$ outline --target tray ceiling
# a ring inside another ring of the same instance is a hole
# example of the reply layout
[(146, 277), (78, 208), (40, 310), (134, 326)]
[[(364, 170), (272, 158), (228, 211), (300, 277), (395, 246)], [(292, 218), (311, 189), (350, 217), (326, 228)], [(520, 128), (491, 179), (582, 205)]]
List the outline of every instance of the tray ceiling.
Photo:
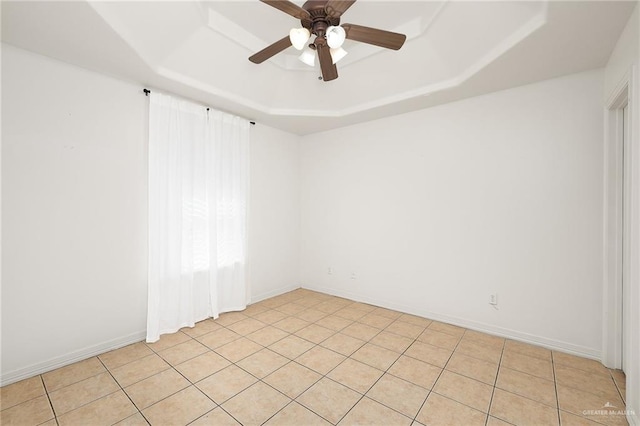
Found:
[(299, 52), (291, 47), (259, 66), (248, 61), (250, 55), (288, 34), (289, 29), (300, 26), (299, 21), (259, 1), (236, 0), (232, 1), (54, 2), (2, 2), (2, 36), (3, 42), (78, 65), (190, 98), (299, 134), (310, 133), (448, 102), (466, 97), (603, 66), (636, 2), (598, 1), (549, 2), (545, 1), (381, 1), (359, 0), (342, 16), (342, 22), (371, 26), (407, 34), (407, 41), (400, 51), (392, 51), (347, 40), (344, 47), (349, 53), (338, 65), (339, 79), (329, 82), (318, 81), (319, 67), (311, 68), (297, 60)]

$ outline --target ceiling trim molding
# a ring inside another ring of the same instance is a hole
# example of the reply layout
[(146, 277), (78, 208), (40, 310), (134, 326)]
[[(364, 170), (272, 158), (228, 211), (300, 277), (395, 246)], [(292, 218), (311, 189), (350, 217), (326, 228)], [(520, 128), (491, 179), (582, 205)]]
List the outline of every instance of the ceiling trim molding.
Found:
[(416, 97), (427, 96), (440, 91), (453, 88), (460, 85), (546, 24), (548, 6), (545, 0), (540, 12), (526, 22), (481, 58), (455, 77), (432, 84), (426, 85), (418, 88), (338, 110), (291, 109), (283, 108), (272, 108), (244, 97), (239, 96), (204, 83), (198, 80), (160, 66), (156, 72), (162, 76), (189, 86), (243, 105), (263, 113), (278, 116), (313, 117), (325, 117), (329, 118), (342, 117), (404, 101)]
[(234, 94), (231, 92), (223, 90), (218, 87), (207, 84), (199, 80), (176, 71), (163, 67), (159, 67), (156, 71), (159, 76), (166, 78), (194, 89), (200, 90), (210, 95), (214, 95), (255, 110), (268, 113), (269, 109), (262, 104), (260, 104), (248, 98)]
[[(93, 1), (88, 2), (94, 9), (141, 58), (157, 75), (187, 86), (265, 114), (276, 116), (309, 117), (321, 117), (332, 118), (343, 117), (386, 106), (413, 98), (429, 95), (461, 85), (470, 78), (546, 24), (548, 8), (548, 0), (541, 3), (541, 11), (535, 15), (490, 50), (485, 55), (454, 77), (410, 90), (337, 110), (288, 108), (270, 107), (243, 96), (238, 95), (158, 64), (152, 59), (142, 54), (143, 49), (138, 49), (130, 40), (126, 27), (117, 18)], [(263, 41), (227, 18), (207, 7), (208, 15), (207, 27), (228, 39), (251, 50), (258, 50)], [(426, 32), (449, 3), (449, 0), (445, 0), (427, 23), (421, 16), (405, 23), (397, 28), (413, 39)], [(356, 52), (353, 63), (377, 53), (382, 49), (362, 44), (362, 49), (350, 49)], [(291, 63), (299, 63), (293, 55), (280, 55), (280, 58), (271, 58), (273, 63), (285, 69), (291, 69)], [(304, 70), (314, 71), (316, 69), (302, 65)], [(365, 52), (358, 55), (359, 51)]]

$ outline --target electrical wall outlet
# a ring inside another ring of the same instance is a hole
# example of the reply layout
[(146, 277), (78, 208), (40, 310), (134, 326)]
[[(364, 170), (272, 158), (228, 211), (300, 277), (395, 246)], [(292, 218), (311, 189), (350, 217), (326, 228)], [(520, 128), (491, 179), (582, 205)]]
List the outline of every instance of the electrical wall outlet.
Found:
[(356, 277), (356, 273), (354, 272), (352, 272), (350, 277), (353, 281), (354, 280), (358, 277)]
[(330, 267), (328, 267), (327, 272), (328, 275), (332, 275), (333, 273), (333, 269)]
[(498, 303), (497, 294), (491, 294), (489, 304), (493, 305), (497, 305)]

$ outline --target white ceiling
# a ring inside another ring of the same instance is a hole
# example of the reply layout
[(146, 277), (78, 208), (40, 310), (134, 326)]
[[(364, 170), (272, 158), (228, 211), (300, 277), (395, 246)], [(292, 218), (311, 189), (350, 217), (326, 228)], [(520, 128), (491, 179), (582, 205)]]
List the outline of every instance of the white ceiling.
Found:
[(182, 1), (98, 2), (81, 0), (72, 2), (42, 2), (2, 1), (2, 42), (138, 83), (142, 86), (167, 91), (298, 134), (306, 134), (431, 106), (501, 89), (604, 66), (619, 35), (636, 5), (636, 1), (385, 1), (359, 0), (342, 16), (342, 23), (352, 23), (401, 32), (407, 35), (407, 41), (401, 50), (393, 51), (350, 41), (343, 46), (350, 53), (338, 65), (339, 79), (329, 82), (318, 81), (319, 69), (308, 67), (297, 60), (298, 51), (291, 47), (263, 64), (257, 65), (247, 61), (249, 56), (286, 35), (299, 21), (257, 0), (213, 1)]

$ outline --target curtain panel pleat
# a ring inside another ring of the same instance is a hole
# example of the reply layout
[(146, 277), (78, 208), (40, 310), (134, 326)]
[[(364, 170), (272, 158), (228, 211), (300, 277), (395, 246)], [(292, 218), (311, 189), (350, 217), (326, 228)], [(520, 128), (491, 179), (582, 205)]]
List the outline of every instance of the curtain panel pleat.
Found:
[(247, 228), (247, 204), (249, 177), (249, 122), (241, 118), (158, 93), (152, 92), (150, 96), (149, 131), (149, 269), (147, 331), (147, 342), (156, 342), (161, 334), (172, 333), (183, 327), (192, 327), (198, 321), (211, 317), (216, 318), (223, 312), (245, 309), (248, 291), (245, 277)]

